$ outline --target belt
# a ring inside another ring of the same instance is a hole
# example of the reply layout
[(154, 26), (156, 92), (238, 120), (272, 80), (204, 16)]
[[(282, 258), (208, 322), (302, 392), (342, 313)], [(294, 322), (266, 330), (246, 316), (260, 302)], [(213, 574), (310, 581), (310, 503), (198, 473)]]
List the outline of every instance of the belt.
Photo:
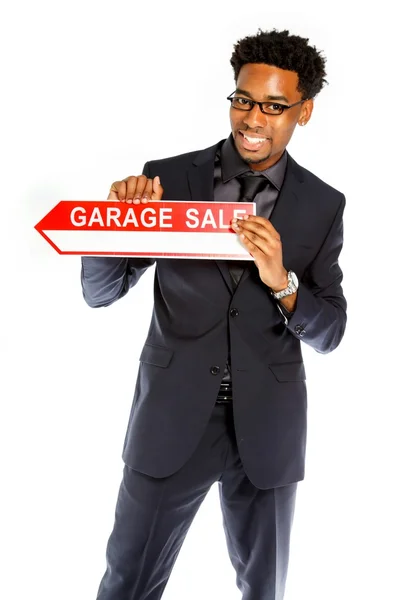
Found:
[(232, 402), (232, 384), (233, 383), (230, 382), (226, 383), (221, 383), (220, 388), (217, 395), (216, 404), (231, 404)]

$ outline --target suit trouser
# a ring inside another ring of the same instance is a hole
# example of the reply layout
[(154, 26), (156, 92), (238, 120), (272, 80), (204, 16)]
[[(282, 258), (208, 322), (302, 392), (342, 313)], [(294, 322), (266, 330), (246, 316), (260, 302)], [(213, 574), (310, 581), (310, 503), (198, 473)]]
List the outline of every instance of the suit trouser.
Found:
[(290, 533), (293, 518), (297, 483), (266, 490), (257, 489), (245, 475), (238, 453), (233, 424), (232, 407), (224, 405), (216, 405), (203, 437), (192, 456), (180, 470), (169, 477), (157, 479), (132, 470), (125, 464), (116, 509), (114, 527), (107, 545), (107, 568), (99, 588), (97, 600), (157, 600), (161, 598), (174, 564), (189, 528), (202, 502), (213, 484), (218, 481), (225, 534), (230, 558), (237, 575), (237, 584), (243, 595), (243, 600), (283, 600), (289, 556)]

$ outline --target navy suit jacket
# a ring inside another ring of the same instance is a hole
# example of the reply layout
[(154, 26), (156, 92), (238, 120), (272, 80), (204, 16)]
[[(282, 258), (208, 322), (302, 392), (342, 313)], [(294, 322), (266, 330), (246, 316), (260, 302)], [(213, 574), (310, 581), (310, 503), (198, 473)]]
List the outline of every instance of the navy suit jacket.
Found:
[[(132, 468), (156, 478), (172, 475), (187, 461), (202, 436), (213, 409), (230, 347), (233, 393), (233, 411), (238, 448), (246, 474), (256, 487), (265, 489), (284, 485), (304, 479), (307, 424), (307, 397), (301, 341), (321, 353), (332, 352), (341, 341), (346, 326), (346, 303), (341, 286), (342, 274), (338, 261), (343, 241), (343, 213), (346, 200), (342, 194), (299, 165), (289, 155), (285, 180), (270, 220), (282, 238), (284, 266), (298, 274), (299, 284), (296, 310), (288, 323), (260, 278), (254, 262), (248, 263), (237, 288), (233, 290), (227, 261), (109, 257), (83, 257), (81, 278), (84, 298), (91, 307), (108, 306), (126, 294), (149, 266), (155, 263), (154, 308), (149, 330), (141, 353), (136, 387), (123, 450), (123, 461)], [(208, 201), (213, 199), (214, 159), (218, 144), (204, 150), (146, 163), (143, 173), (152, 178), (159, 175), (164, 189), (163, 200)]]

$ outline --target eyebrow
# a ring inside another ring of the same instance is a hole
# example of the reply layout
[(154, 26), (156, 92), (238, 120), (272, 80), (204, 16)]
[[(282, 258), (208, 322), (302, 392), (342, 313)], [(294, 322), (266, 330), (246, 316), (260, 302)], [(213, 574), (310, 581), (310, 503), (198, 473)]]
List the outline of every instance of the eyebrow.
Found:
[[(268, 95), (264, 101), (283, 101), (289, 104), (289, 101), (285, 96), (281, 95)], [(252, 99), (253, 99), (252, 95), (248, 92), (242, 89), (238, 88), (237, 87), (235, 93), (238, 93), (246, 96)]]

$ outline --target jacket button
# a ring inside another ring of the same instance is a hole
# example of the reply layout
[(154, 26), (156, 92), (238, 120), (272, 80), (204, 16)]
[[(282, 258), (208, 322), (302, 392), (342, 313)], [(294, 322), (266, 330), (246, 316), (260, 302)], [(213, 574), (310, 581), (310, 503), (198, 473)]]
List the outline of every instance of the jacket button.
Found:
[(238, 309), (234, 308), (233, 308), (231, 309), (230, 310), (230, 315), (231, 317), (235, 317), (239, 315), (239, 313)]
[(218, 375), (216, 374), (220, 373), (220, 367), (218, 366), (213, 366), (210, 368), (210, 372), (214, 375)]
[(300, 325), (296, 325), (294, 329), (295, 333), (301, 337), (303, 337), (305, 333), (305, 331), (304, 327)]

